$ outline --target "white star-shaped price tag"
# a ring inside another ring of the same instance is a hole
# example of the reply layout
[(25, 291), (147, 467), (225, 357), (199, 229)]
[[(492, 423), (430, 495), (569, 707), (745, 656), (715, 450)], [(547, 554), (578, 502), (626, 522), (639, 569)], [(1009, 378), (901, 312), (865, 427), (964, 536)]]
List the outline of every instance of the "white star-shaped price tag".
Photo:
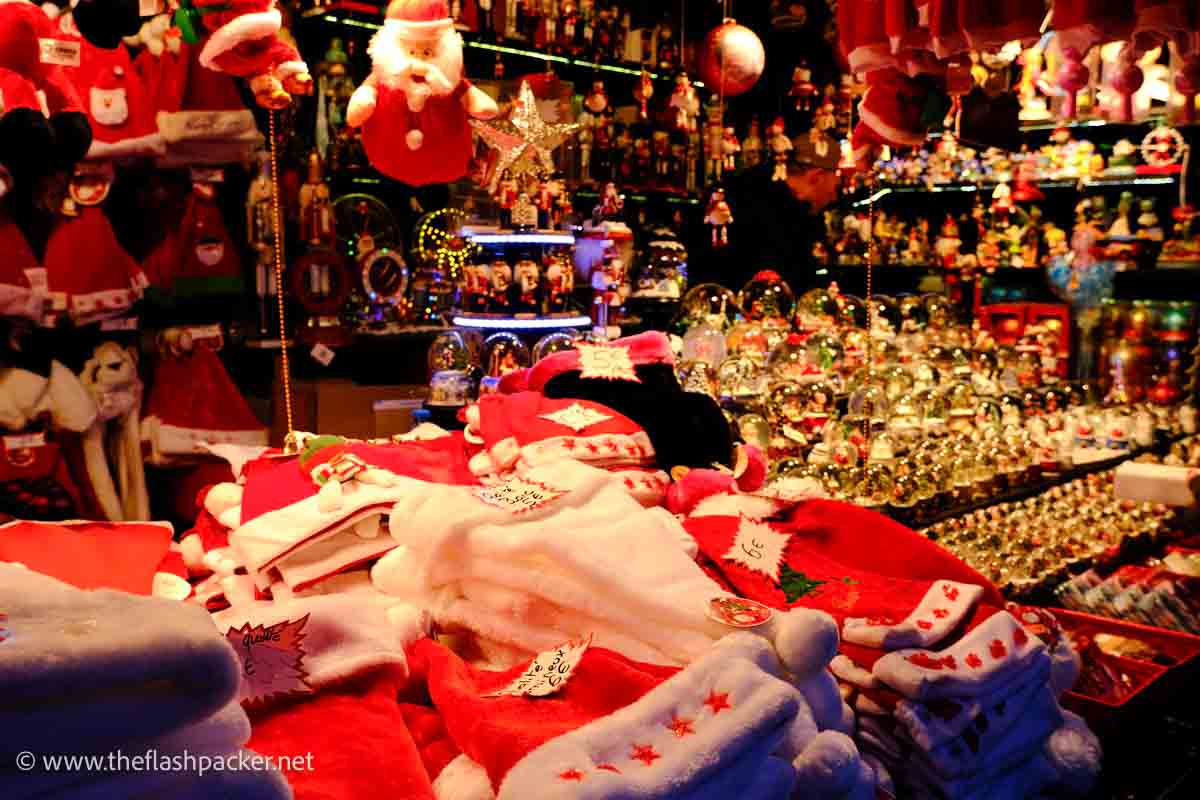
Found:
[(586, 344), (580, 343), (577, 347), (581, 369), (581, 378), (595, 378), (641, 382), (634, 369), (634, 365), (626, 348), (618, 346)]
[(740, 522), (732, 547), (723, 557), (754, 572), (760, 573), (776, 583), (780, 580), (780, 572), (784, 551), (790, 539), (789, 535), (775, 530), (767, 524), (744, 518)]
[(492, 487), (474, 489), (474, 494), (484, 503), (507, 511), (513, 514), (521, 514), (535, 510), (566, 494), (564, 490), (556, 489), (536, 481), (530, 481), (519, 478), (514, 478), (506, 482)]
[(612, 419), (612, 417), (583, 406), (578, 403), (573, 403), (569, 406), (552, 413), (538, 415), (542, 418), (570, 428), (578, 433), (593, 425)]

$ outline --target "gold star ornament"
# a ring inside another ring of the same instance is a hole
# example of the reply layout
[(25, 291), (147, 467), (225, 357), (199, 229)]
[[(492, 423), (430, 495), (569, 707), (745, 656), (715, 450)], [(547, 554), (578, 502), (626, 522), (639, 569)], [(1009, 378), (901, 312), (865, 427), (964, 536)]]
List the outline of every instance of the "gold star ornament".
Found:
[(471, 124), (477, 133), (488, 145), (497, 150), (499, 157), (488, 187), (490, 192), (495, 192), (503, 175), (507, 172), (513, 179), (524, 174), (541, 178), (554, 171), (552, 152), (579, 129), (579, 124), (547, 123), (542, 117), (532, 90), (527, 82), (523, 82), (508, 119), (487, 121), (471, 120)]

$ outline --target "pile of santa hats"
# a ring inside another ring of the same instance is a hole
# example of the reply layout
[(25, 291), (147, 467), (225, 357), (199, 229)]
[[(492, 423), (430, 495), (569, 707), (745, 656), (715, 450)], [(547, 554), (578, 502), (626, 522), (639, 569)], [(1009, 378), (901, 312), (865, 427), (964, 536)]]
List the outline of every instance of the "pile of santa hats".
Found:
[[(23, 767), (5, 777), (6, 798), (61, 796), (88, 798), (151, 796), (192, 797), (231, 796), (281, 800), (292, 796), (280, 773), (242, 749), (250, 735), (250, 722), (237, 700), (241, 668), (237, 655), (204, 612), (169, 599), (139, 597), (110, 589), (84, 591), (19, 565), (0, 563), (0, 646), (0, 756)], [(44, 759), (66, 752), (74, 756), (93, 756), (105, 762), (103, 769), (48, 765)], [(235, 765), (205, 773), (182, 759), (189, 755)], [(155, 760), (149, 769), (132, 762), (134, 755)], [(113, 753), (126, 753), (127, 761), (112, 760)]]
[(1052, 785), (1083, 794), (1099, 770), (1099, 745), (1082, 721), (1059, 708), (1058, 697), (1073, 682), (1078, 666), (1067, 640), (1054, 632), (1053, 617), (1045, 612), (1025, 624), (1003, 609), (1003, 599), (985, 579), (916, 533), (872, 512), (825, 500), (811, 499), (780, 514), (756, 499), (725, 490), (697, 499), (685, 484), (671, 495), (675, 509), (689, 513), (683, 525), (696, 539), (703, 561), (740, 594), (777, 608), (816, 608), (830, 613), (841, 625), (841, 653), (831, 664), (856, 712), (858, 742), (888, 786), (945, 797), (1023, 797)]

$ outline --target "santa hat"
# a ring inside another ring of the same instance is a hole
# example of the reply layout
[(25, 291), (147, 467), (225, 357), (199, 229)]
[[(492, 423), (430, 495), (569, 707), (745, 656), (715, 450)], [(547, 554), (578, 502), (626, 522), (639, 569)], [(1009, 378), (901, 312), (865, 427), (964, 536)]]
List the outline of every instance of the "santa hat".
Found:
[(865, 126), (876, 141), (896, 147), (919, 146), (926, 140), (926, 130), (921, 118), (927, 92), (925, 87), (895, 69), (884, 69), (869, 72), (866, 77), (868, 87), (859, 106), (860, 125)]
[(140, 298), (147, 283), (141, 268), (118, 242), (106, 215), (100, 206), (80, 206), (76, 217), (61, 218), (48, 241), (44, 262), (54, 311), (67, 313), (78, 324), (89, 323), (123, 314)]
[(519, 394), (486, 396), (466, 411), (468, 441), (477, 437), (485, 449), (471, 458), (470, 467), (476, 475), (493, 475), (508, 472), (520, 464), (527, 467), (571, 457), (601, 467), (642, 466), (653, 462), (654, 450), (647, 435), (635, 422), (613, 410), (585, 400), (547, 398), (535, 392), (524, 392)]
[(385, 27), (406, 38), (430, 39), (439, 37), (446, 31), (453, 29), (453, 20), (450, 18), (445, 0), (392, 0), (386, 11)]
[(224, 444), (261, 445), (266, 443), (267, 431), (254, 415), (216, 354), (206, 345), (200, 342), (189, 352), (178, 354), (163, 354), (156, 364), (153, 383), (146, 402), (142, 427), (142, 439), (150, 443), (151, 453), (148, 459), (151, 463), (167, 463), (174, 457), (207, 454), (205, 444)]
[[(224, 293), (240, 293), (242, 276), (241, 252), (229, 232), (215, 197), (215, 191), (194, 190), (189, 195), (186, 209), (177, 233), (180, 259), (175, 264), (173, 274), (165, 275), (160, 272), (159, 279), (173, 291), (189, 295)], [(170, 263), (160, 265), (170, 268)]]
[(282, 17), (273, 0), (193, 0), (192, 6), (199, 15), (205, 29), (212, 31), (199, 54), (200, 65), (212, 69), (216, 59), (235, 49), (240, 44), (272, 36), (282, 28)]
[(46, 296), (46, 282), (45, 271), (35, 257), (22, 231), (4, 211), (0, 209), (0, 251), (6, 255), (0, 262), (0, 315), (26, 318), (35, 321), (40, 321)]

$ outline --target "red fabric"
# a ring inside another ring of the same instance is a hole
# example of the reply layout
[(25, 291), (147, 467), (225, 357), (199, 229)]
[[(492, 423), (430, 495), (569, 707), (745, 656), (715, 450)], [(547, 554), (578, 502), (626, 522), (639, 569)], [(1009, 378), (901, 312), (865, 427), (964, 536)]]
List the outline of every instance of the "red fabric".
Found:
[[(451, 182), (466, 176), (473, 147), (468, 117), (457, 90), (449, 96), (430, 97), (422, 111), (417, 113), (409, 111), (406, 98), (402, 91), (381, 82), (377, 84), (377, 104), (374, 112), (363, 126), (362, 141), (371, 164), (382, 173), (412, 186)], [(409, 148), (405, 138), (408, 130), (421, 130), (424, 135), (422, 147), (414, 151)]]
[[(148, 103), (153, 110), (172, 113), (180, 111), (183, 107), (183, 99), (190, 83), (190, 72), (197, 57), (195, 50), (185, 43), (181, 43), (179, 52), (173, 53), (166, 49), (157, 57), (145, 48), (139, 53), (134, 62), (134, 67), (141, 77)], [(202, 69), (196, 63), (194, 69)]]
[(295, 800), (342, 800), (371, 797), (434, 800), (434, 794), (417, 749), (400, 713), (396, 695), (405, 682), (402, 671), (380, 670), (361, 675), (345, 683), (321, 689), (315, 696), (303, 696), (267, 709), (249, 708), (253, 731), (247, 747), (262, 755), (295, 757), (312, 753), (311, 769), (285, 770), (284, 774), (292, 788)]
[(58, 442), (48, 441), (38, 447), (21, 449), (11, 453), (0, 439), (0, 514), (27, 520), (59, 520), (86, 517), (91, 508), (84, 505), (84, 498), (70, 469), (63, 451)]
[(3, 105), (0, 112), (14, 110), (19, 108), (29, 110), (41, 111), (41, 106), (36, 87), (28, 78), (10, 69), (0, 67), (0, 93), (3, 97)]
[(185, 580), (189, 579), (189, 573), (181, 553), (173, 550), (168, 550), (156, 568), (156, 572), (161, 572), (175, 575)]
[(633, 703), (676, 672), (677, 668), (640, 664), (603, 648), (589, 648), (569, 682), (557, 693), (537, 699), (511, 696), (487, 697), (481, 696), (505, 687), (525, 669), (527, 662), (499, 673), (474, 669), (446, 648), (428, 639), (418, 641), (407, 650), (414, 684), (423, 684), (457, 747), (484, 768), (496, 789), (510, 769), (528, 753), (546, 742)]
[(198, 341), (190, 352), (179, 355), (163, 355), (156, 364), (152, 385), (143, 417), (157, 417), (163, 424), (203, 431), (253, 432), (263, 429), (225, 369), (219, 357), (204, 343)]
[(881, 514), (850, 504), (828, 500), (811, 500), (798, 505), (788, 517), (793, 531), (831, 559), (880, 575), (915, 580), (948, 580), (974, 584), (984, 587), (981, 603), (1002, 607), (1005, 599), (989, 580), (950, 553), (921, 535)]
[(106, 215), (98, 205), (78, 208), (78, 217), (62, 217), (49, 238), (44, 261), (50, 292), (65, 295), (70, 315), (78, 321), (87, 322), (105, 316), (116, 315), (128, 309), (140, 294), (144, 279), (141, 268), (120, 245)]
[(411, 703), (400, 703), (400, 709), (406, 725), (416, 745), (426, 772), (431, 781), (435, 781), (444, 768), (462, 753), (447, 732), (442, 716), (434, 709), (426, 705)]
[[(64, 67), (65, 74), (75, 88), (87, 112), (95, 141), (110, 144), (123, 140), (146, 136), (157, 131), (155, 112), (140, 73), (136, 70), (127, 48), (122, 45), (110, 50), (96, 47), (75, 32), (65, 33), (60, 29), (57, 38), (75, 41), (80, 46), (80, 64), (76, 67)], [(121, 90), (129, 112), (126, 119), (117, 125), (98, 120), (97, 112), (103, 116), (103, 97), (93, 94), (93, 88)]]
[(841, 624), (845, 618), (879, 617), (900, 620), (912, 612), (926, 595), (935, 579), (909, 579), (882, 575), (835, 560), (826, 554), (820, 544), (801, 533), (793, 534), (790, 525), (763, 522), (779, 533), (790, 536), (784, 555), (784, 563), (817, 584), (808, 592), (789, 601), (785, 587), (775, 584), (769, 577), (725, 557), (734, 547), (739, 527), (744, 523), (743, 518), (727, 516), (706, 516), (686, 520), (683, 525), (696, 540), (701, 549), (736, 588), (739, 594), (777, 608), (802, 607), (819, 609), (830, 614)]
[[(355, 441), (348, 446), (348, 450), (369, 464), (389, 470), (400, 475), (436, 483), (455, 485), (472, 485), (479, 482), (467, 467), (466, 452), (459, 432), (454, 435), (427, 441), (374, 445)], [(317, 490), (311, 479), (297, 468), (295, 457), (282, 458), (261, 458), (246, 464), (243, 470), (246, 480), (242, 509), (242, 524), (263, 514), (292, 504), (315, 494)]]
[(212, 60), (212, 69), (240, 78), (250, 78), (260, 75), (270, 74), (282, 64), (302, 61), (296, 48), (272, 35), (241, 42), (228, 51), (215, 56)]
[(135, 594), (149, 595), (157, 566), (162, 562), (173, 537), (168, 526), (138, 523), (77, 522), (71, 523), (46, 523), (22, 521), (0, 528), (0, 560), (21, 563), (33, 570), (45, 574), (82, 589), (111, 588)]
[(60, 66), (41, 63), (39, 40), (43, 38), (57, 38), (61, 35), (56, 26), (36, 4), (21, 2), (7, 2), (0, 5), (0, 65), (21, 75), (45, 93), (48, 109), (51, 114), (68, 111), (84, 111), (78, 94)]

